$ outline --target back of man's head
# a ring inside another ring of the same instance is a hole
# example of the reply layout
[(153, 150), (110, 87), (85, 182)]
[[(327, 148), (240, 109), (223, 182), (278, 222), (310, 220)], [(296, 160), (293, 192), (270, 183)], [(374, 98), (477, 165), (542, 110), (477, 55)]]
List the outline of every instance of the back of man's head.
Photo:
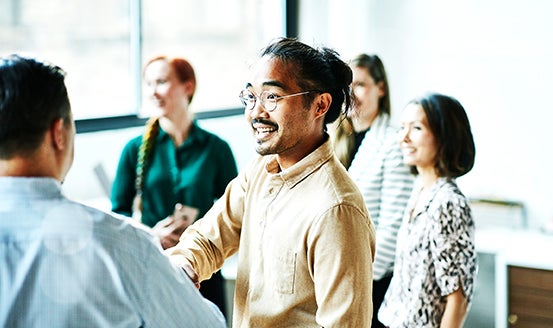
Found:
[(12, 55), (0, 58), (0, 159), (10, 159), (16, 155), (24, 156), (33, 152), (41, 143), (46, 132), (57, 119), (61, 118), (66, 122), (71, 122), (71, 114), (70, 105), (65, 84), (65, 72), (59, 67), (41, 62), (34, 59), (21, 57), (17, 55)]

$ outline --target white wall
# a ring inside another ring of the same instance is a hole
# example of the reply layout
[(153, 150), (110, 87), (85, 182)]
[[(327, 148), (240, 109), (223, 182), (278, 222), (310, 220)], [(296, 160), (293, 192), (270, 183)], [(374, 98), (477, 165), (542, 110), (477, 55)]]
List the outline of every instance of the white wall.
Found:
[(396, 120), (398, 113), (408, 101), (426, 91), (436, 91), (456, 97), (467, 110), (476, 141), (477, 155), (474, 170), (458, 181), (467, 196), (505, 199), (523, 201), (527, 206), (531, 226), (536, 227), (553, 218), (552, 186), (553, 174), (550, 169), (553, 161), (549, 143), (553, 140), (547, 131), (553, 121), (553, 108), (550, 96), (553, 88), (553, 22), (550, 18), (553, 8), (553, 2), (540, 0), (514, 1), (508, 0), (303, 0), (301, 4), (300, 39), (312, 44), (322, 44), (334, 48), (347, 59), (361, 52), (376, 53), (383, 59), (389, 75), (393, 109)]

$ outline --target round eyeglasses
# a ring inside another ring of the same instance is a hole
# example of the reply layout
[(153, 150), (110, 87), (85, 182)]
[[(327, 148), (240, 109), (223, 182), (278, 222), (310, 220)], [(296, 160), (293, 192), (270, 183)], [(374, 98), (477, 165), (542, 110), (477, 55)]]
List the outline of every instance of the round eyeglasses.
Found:
[(263, 108), (267, 111), (274, 111), (277, 107), (277, 101), (284, 98), (302, 95), (310, 93), (312, 91), (306, 91), (289, 95), (279, 96), (267, 91), (263, 91), (259, 97), (255, 95), (252, 91), (245, 89), (240, 92), (239, 97), (246, 109), (251, 110), (255, 107), (256, 101), (258, 98)]

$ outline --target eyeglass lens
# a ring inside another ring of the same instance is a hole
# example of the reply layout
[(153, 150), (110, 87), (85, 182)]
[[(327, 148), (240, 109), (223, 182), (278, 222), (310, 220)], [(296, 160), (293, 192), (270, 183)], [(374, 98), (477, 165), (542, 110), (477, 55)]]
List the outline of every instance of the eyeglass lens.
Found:
[(276, 109), (277, 99), (274, 94), (267, 91), (262, 92), (259, 97), (255, 96), (251, 91), (247, 90), (243, 90), (240, 94), (240, 98), (246, 109), (251, 110), (254, 108), (257, 99), (259, 99), (262, 106), (268, 111), (272, 111)]

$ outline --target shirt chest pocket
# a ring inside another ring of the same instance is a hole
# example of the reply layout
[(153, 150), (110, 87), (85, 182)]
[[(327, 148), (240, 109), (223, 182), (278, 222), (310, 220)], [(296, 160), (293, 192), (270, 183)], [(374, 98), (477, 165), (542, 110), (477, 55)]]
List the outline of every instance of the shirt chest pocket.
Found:
[(273, 278), (273, 283), (275, 288), (278, 293), (285, 294), (293, 294), (295, 285), (296, 275), (296, 270), (297, 254), (293, 251), (289, 249), (279, 249), (275, 255), (275, 260), (271, 262), (271, 274)]

